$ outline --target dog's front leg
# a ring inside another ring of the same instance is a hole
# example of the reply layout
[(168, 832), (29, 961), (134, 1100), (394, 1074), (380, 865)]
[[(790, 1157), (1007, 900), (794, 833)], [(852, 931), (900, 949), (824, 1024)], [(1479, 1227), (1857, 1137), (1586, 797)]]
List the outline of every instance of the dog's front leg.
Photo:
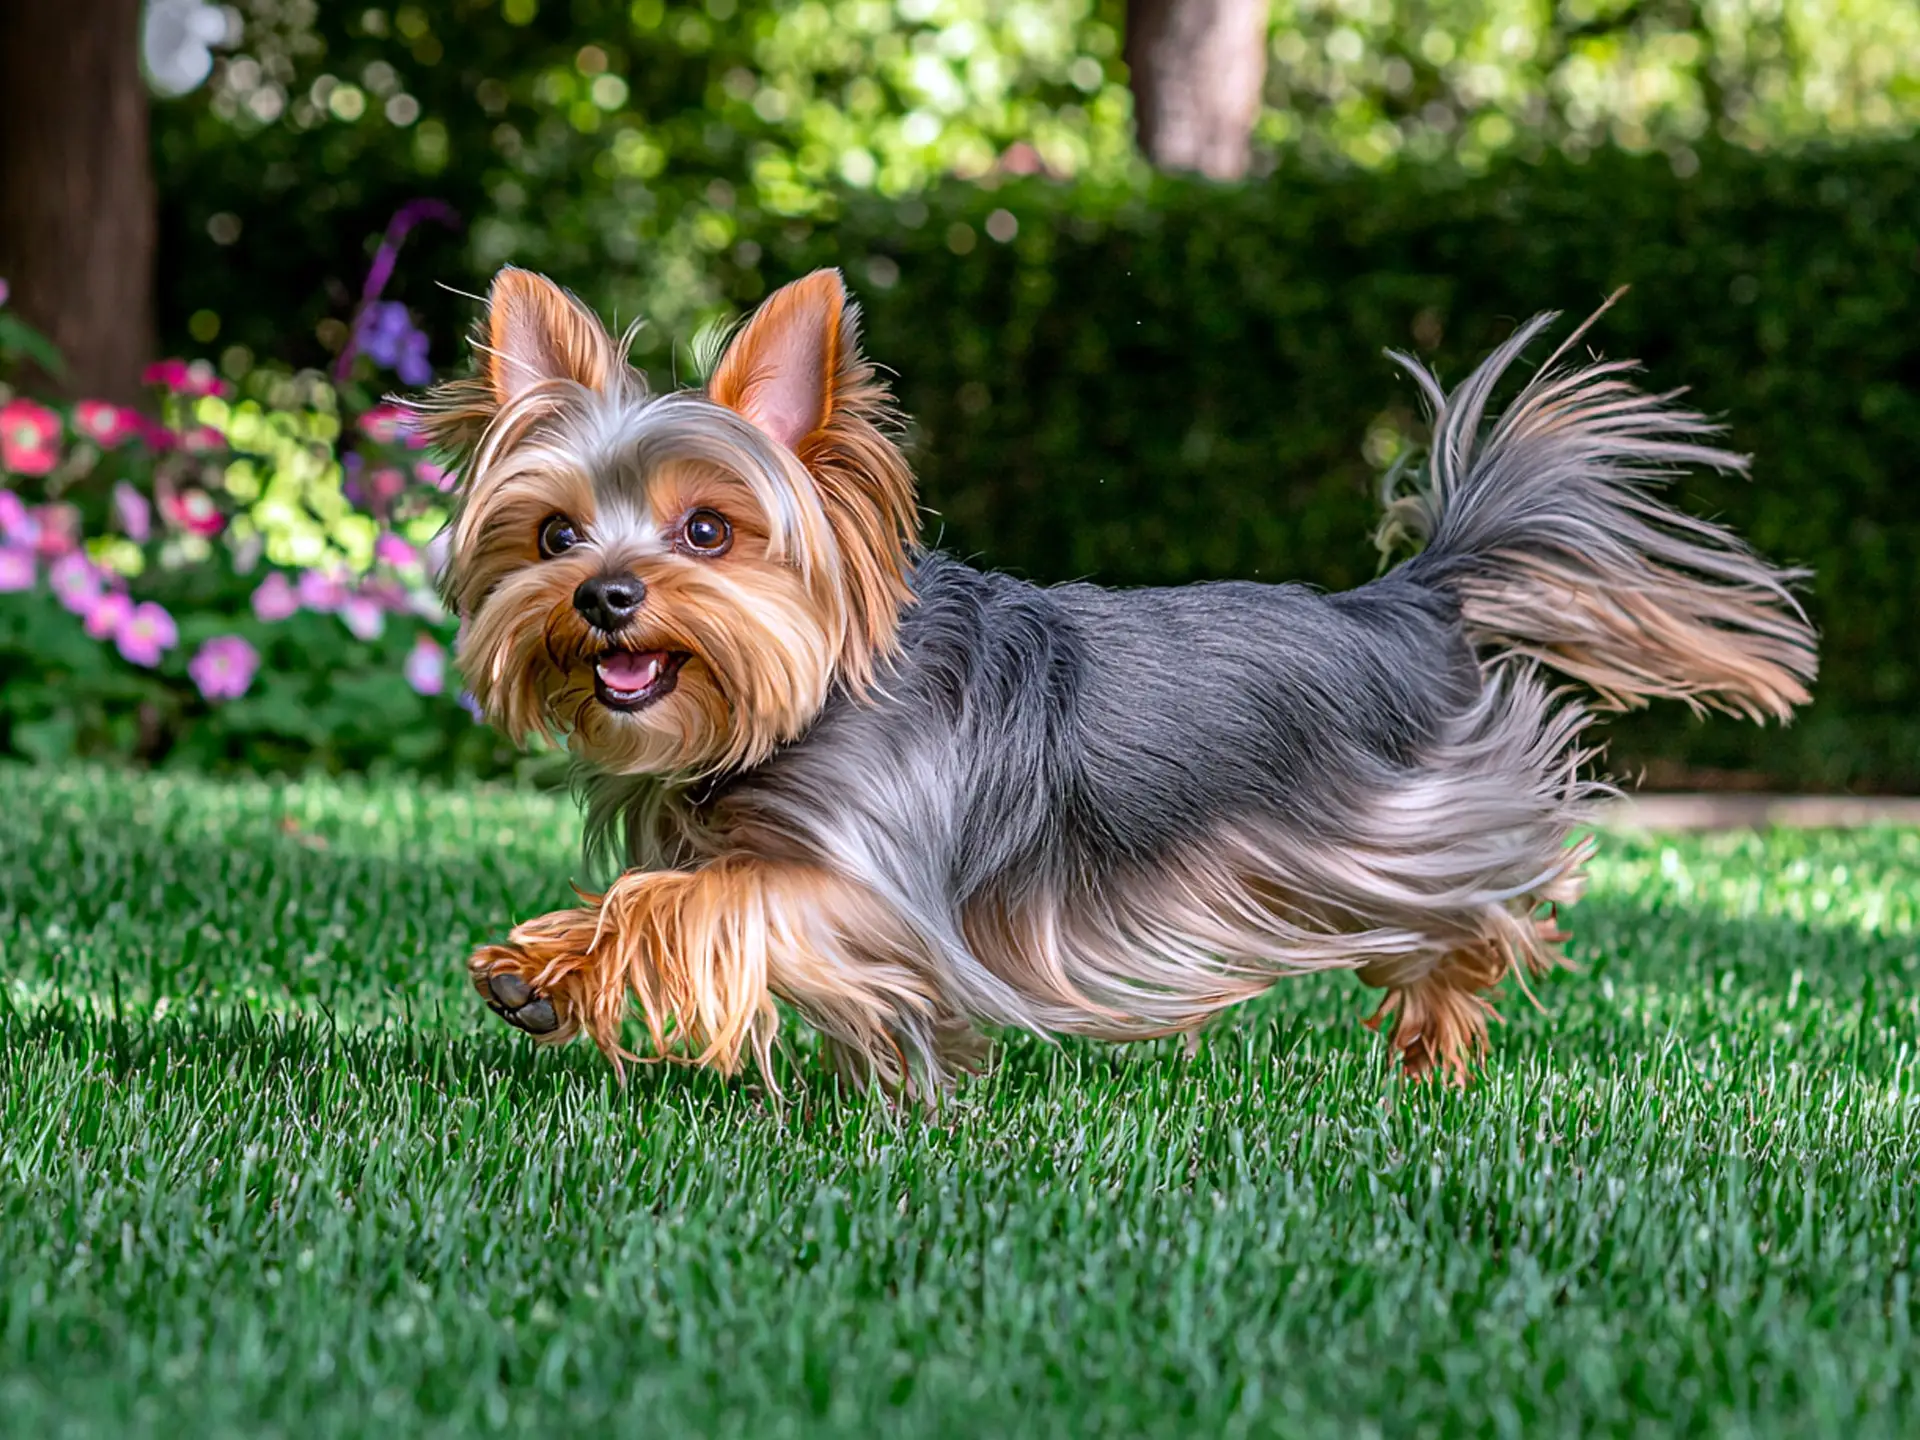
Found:
[(622, 1026), (632, 1003), (646, 1025), (653, 1058), (681, 1058), (733, 1073), (750, 1053), (765, 1073), (778, 1021), (774, 995), (788, 1000), (843, 1046), (860, 1051), (881, 1078), (898, 1083), (907, 1079), (906, 1050), (942, 1031), (930, 968), (904, 922), (870, 892), (821, 868), (731, 855), (694, 870), (631, 872), (582, 907), (554, 912), (517, 926), (505, 944), (482, 947), (468, 963), (475, 988), (498, 1015), (548, 1043), (586, 1032), (613, 1062), (641, 1058), (622, 1044)]

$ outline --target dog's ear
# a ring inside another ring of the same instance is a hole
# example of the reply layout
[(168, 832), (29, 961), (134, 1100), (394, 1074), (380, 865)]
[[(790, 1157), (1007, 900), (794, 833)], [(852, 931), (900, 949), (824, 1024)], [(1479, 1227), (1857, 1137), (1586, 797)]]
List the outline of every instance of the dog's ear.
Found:
[(906, 574), (917, 525), (912, 472), (893, 438), (900, 421), (884, 382), (859, 350), (859, 307), (849, 299), (838, 271), (826, 268), (785, 286), (767, 300), (727, 346), (707, 385), (708, 399), (733, 410), (794, 453), (812, 478), (841, 551), (851, 621), (840, 659), (840, 674), (856, 692), (873, 678), (879, 658), (892, 648), (900, 611), (910, 598)]
[(567, 379), (596, 390), (604, 388), (609, 372), (619, 363), (612, 340), (596, 318), (573, 297), (545, 277), (508, 266), (497, 274), (489, 292), (481, 370), (496, 406), (506, 406), (532, 386), (553, 379)]
[(804, 459), (810, 440), (826, 429), (835, 414), (836, 392), (845, 377), (846, 349), (854, 343), (845, 289), (838, 270), (822, 269), (787, 285), (770, 297), (731, 341), (707, 385), (708, 398), (737, 412)]

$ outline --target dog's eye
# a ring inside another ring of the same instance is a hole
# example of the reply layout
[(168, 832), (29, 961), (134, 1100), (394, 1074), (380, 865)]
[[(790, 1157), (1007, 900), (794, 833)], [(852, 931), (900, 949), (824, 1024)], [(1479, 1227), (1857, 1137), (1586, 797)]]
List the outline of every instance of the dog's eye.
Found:
[(731, 528), (726, 518), (714, 510), (702, 508), (692, 512), (682, 525), (682, 539), (686, 548), (699, 554), (711, 556), (724, 552), (731, 540)]
[(551, 558), (573, 548), (581, 542), (572, 521), (564, 515), (555, 514), (543, 522), (538, 535), (539, 551), (543, 558)]

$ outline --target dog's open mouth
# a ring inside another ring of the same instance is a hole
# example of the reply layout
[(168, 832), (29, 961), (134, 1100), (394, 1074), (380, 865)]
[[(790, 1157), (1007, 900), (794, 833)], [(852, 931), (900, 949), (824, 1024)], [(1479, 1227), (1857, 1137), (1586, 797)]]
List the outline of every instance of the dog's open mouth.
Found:
[(639, 710), (665, 697), (674, 689), (680, 669), (688, 656), (683, 652), (659, 650), (641, 651), (614, 649), (602, 655), (595, 665), (595, 690), (598, 701), (609, 709), (630, 712)]

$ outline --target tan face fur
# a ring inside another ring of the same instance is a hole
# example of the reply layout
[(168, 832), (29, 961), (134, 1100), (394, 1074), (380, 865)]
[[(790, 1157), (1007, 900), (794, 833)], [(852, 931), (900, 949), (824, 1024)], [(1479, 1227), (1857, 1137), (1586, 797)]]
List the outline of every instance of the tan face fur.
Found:
[[(429, 434), (461, 456), (463, 485), (443, 587), (463, 623), (459, 663), (487, 718), (518, 741), (537, 731), (558, 735), (595, 768), (621, 774), (691, 774), (754, 763), (805, 728), (837, 682), (861, 690), (894, 643), (914, 516), (911, 473), (884, 430), (892, 419), (888, 397), (857, 349), (857, 315), (834, 271), (818, 272), (776, 293), (731, 342), (705, 390), (654, 397), (600, 322), (547, 280), (510, 268), (491, 287), (480, 376), (439, 388), (421, 407)], [(622, 602), (610, 609), (581, 588), (596, 585)]]

